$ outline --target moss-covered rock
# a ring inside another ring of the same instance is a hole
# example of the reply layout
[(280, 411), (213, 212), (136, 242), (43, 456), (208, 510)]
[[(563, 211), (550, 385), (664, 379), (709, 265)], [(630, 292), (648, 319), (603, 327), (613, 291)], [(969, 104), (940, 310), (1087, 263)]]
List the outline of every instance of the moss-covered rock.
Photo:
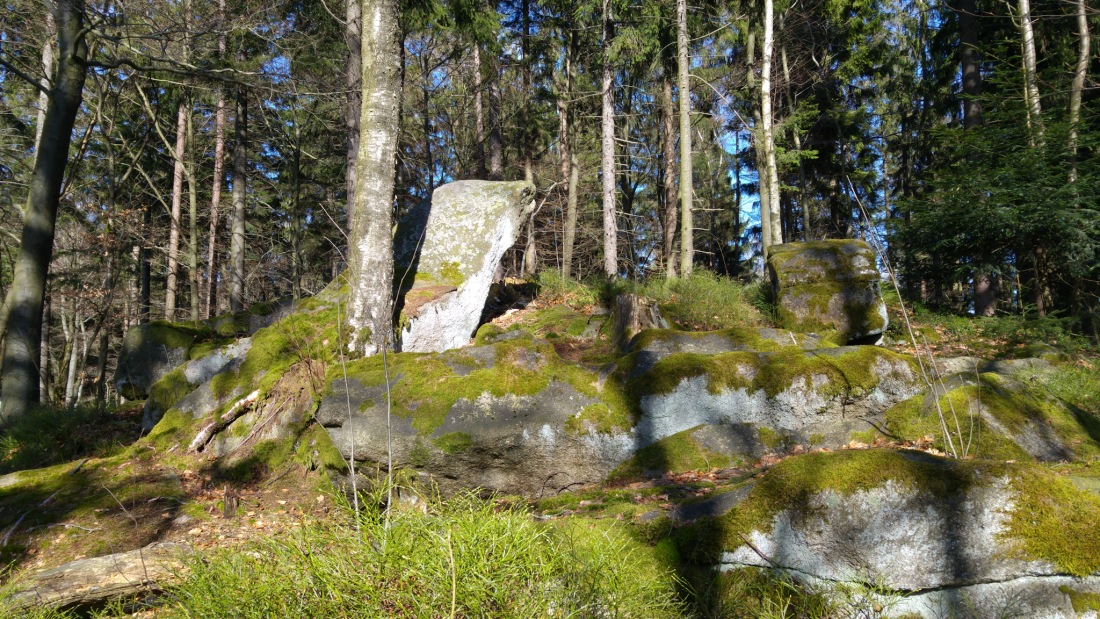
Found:
[(894, 403), (917, 394), (922, 386), (914, 358), (873, 346), (855, 346), (806, 351), (791, 349), (774, 352), (735, 352), (713, 355), (682, 353), (669, 355), (629, 381), (627, 390), (638, 400), (640, 413), (637, 429), (644, 442), (652, 442), (700, 424), (752, 424), (778, 431), (796, 431), (809, 434), (831, 432), (835, 424), (846, 424), (852, 419), (880, 413)]
[[(1093, 519), (1100, 516), (1100, 498), (1076, 489), (1071, 482), (1042, 467), (944, 459), (915, 452), (867, 450), (810, 454), (786, 459), (758, 480), (741, 504), (709, 526), (708, 542), (724, 549), (715, 560), (727, 568), (744, 565), (781, 568), (821, 581), (873, 585), (881, 590), (918, 593), (892, 609), (932, 617), (929, 604), (948, 602), (947, 608), (961, 608), (959, 590), (991, 583), (1011, 583), (1019, 595), (1017, 611), (1027, 616), (1050, 616), (1050, 593), (1068, 580), (1067, 575), (1085, 578), (1100, 572), (1100, 538), (1091, 531)], [(1093, 589), (1100, 581), (1094, 577), (1079, 582), (1082, 589)], [(1045, 588), (1045, 594), (1027, 602), (1035, 587)], [(984, 599), (988, 591), (968, 589)]]
[(873, 250), (862, 240), (838, 239), (801, 243), (789, 243), (770, 247), (767, 267), (778, 309), (780, 326), (794, 331), (830, 334), (838, 343), (863, 342), (880, 338), (888, 326), (888, 315), (879, 289), (880, 281)]
[(163, 321), (154, 321), (132, 327), (126, 333), (115, 376), (115, 384), (120, 394), (129, 399), (143, 399), (149, 395), (151, 386), (187, 360), (189, 351), (195, 342), (209, 335), (209, 331), (205, 326), (188, 323), (174, 323)]

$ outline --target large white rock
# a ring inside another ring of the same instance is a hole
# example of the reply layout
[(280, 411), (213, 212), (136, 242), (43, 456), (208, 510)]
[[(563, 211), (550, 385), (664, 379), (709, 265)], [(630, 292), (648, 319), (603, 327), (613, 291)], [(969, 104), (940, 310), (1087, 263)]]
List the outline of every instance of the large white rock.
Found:
[(494, 274), (504, 254), (515, 242), (524, 223), (534, 208), (534, 185), (525, 182), (459, 181), (442, 186), (434, 191), (424, 242), (417, 265), (415, 281), (404, 297), (400, 350), (410, 352), (439, 352), (467, 345), (478, 324)]

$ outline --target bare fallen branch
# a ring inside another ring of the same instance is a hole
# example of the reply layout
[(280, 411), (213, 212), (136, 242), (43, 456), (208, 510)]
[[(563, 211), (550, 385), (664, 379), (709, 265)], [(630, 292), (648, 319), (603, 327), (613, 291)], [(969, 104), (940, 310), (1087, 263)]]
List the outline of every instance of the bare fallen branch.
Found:
[(190, 444), (187, 451), (192, 454), (202, 451), (213, 436), (228, 426), (247, 411), (249, 407), (257, 401), (260, 395), (260, 390), (255, 390), (236, 402), (220, 417), (210, 422), (201, 429)]

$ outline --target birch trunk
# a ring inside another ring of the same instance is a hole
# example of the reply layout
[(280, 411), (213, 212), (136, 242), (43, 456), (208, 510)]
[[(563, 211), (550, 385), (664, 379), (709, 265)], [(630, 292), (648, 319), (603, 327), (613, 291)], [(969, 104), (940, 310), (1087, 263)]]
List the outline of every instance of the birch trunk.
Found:
[(565, 87), (561, 97), (562, 107), (562, 138), (563, 180), (567, 183), (566, 211), (563, 237), (563, 263), (562, 272), (565, 277), (571, 277), (578, 214), (577, 209), (577, 201), (579, 185), (579, 169), (572, 139), (573, 125), (572, 110), (568, 102), (573, 93), (573, 89), (576, 82), (576, 64), (575, 59), (577, 38), (575, 34), (570, 33), (565, 55)]
[(1041, 114), (1041, 106), (1037, 82), (1036, 69), (1037, 63), (1032, 20), (1030, 12), (1030, 0), (1018, 0), (1019, 24), (1021, 35), (1022, 53), (1024, 77), (1024, 87), (1025, 103), (1027, 111), (1027, 124), (1034, 144), (1041, 145), (1044, 137), (1044, 129)]
[(475, 42), (473, 50), (474, 95), (476, 154), (476, 179), (485, 180), (487, 174), (485, 152), (485, 136), (483, 102), (483, 92), (482, 67), (480, 49), (480, 43)]
[(389, 346), (392, 329), (392, 286), (393, 264), (391, 227), (394, 195), (394, 170), (399, 127), (400, 71), (398, 8), (397, 0), (368, 0), (363, 4), (362, 53), (362, 110), (360, 122), (360, 147), (357, 159), (356, 216), (349, 243), (351, 296), (348, 317), (353, 332), (350, 344), (351, 351), (372, 355)]
[(348, 231), (352, 230), (354, 219), (357, 161), (359, 151), (361, 104), (362, 100), (361, 77), (362, 40), (361, 25), (362, 0), (346, 0), (345, 23), (345, 40), (348, 50), (345, 79), (346, 99), (345, 120), (346, 144), (346, 214)]
[(783, 243), (780, 206), (780, 187), (778, 179), (774, 138), (771, 81), (772, 62), (774, 47), (774, 0), (764, 0), (765, 16), (761, 80), (761, 117), (766, 171), (769, 189), (767, 207), (770, 245)]
[(691, 101), (689, 78), (689, 62), (686, 0), (677, 0), (677, 22), (678, 86), (679, 108), (680, 168), (681, 248), (681, 275), (687, 277), (691, 275), (693, 270), (694, 248), (692, 142), (690, 113)]
[(1078, 58), (1071, 87), (1069, 106), (1069, 128), (1067, 149), (1069, 152), (1071, 165), (1069, 179), (1071, 183), (1075, 183), (1077, 179), (1077, 168), (1078, 136), (1083, 91), (1086, 79), (1090, 56), (1090, 34), (1088, 25), (1086, 0), (1076, 0), (1076, 17), (1078, 32)]
[(615, 184), (616, 179), (615, 160), (614, 77), (611, 55), (612, 29), (611, 0), (603, 0), (602, 43), (602, 70), (601, 89), (602, 95), (601, 126), (602, 195), (604, 271), (608, 277), (616, 277), (618, 272), (617, 257), (617, 226)]

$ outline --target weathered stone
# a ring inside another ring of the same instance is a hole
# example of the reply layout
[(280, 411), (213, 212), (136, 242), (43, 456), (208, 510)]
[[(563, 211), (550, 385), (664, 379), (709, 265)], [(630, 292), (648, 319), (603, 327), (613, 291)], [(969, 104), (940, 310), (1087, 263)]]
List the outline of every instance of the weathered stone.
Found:
[(755, 353), (738, 352), (708, 357), (681, 353), (668, 357), (634, 380), (644, 389), (661, 381), (677, 381), (669, 390), (662, 389), (641, 396), (637, 430), (641, 443), (648, 444), (699, 425), (750, 424), (779, 432), (824, 433), (837, 424), (844, 426), (863, 417), (880, 413), (896, 403), (919, 393), (923, 385), (913, 368), (911, 358), (874, 347), (829, 348), (813, 351)]
[(492, 282), (493, 274), (505, 252), (515, 241), (524, 221), (533, 209), (534, 186), (524, 182), (461, 181), (442, 186), (434, 191), (425, 238), (418, 260), (415, 281), (405, 297), (402, 319), (405, 323), (401, 336), (401, 350), (413, 352), (437, 352), (467, 345), (476, 328)]
[(126, 333), (115, 376), (116, 389), (124, 397), (130, 399), (142, 399), (148, 396), (151, 386), (185, 361), (188, 353), (198, 334), (197, 329), (173, 323), (155, 321), (131, 327)]
[[(1094, 593), (1100, 589), (1100, 577), (1071, 578), (1065, 570), (1045, 560), (1027, 558), (1016, 552), (1016, 532), (1009, 524), (1022, 499), (1013, 478), (1035, 474), (1025, 469), (1009, 470), (973, 463), (960, 468), (957, 462), (914, 452), (865, 452), (859, 457), (815, 457), (813, 469), (798, 473), (793, 468), (768, 472), (743, 501), (749, 511), (767, 496), (787, 498), (787, 504), (755, 530), (725, 537), (731, 543), (720, 556), (719, 567), (728, 570), (747, 566), (778, 569), (825, 592), (852, 587), (872, 589), (868, 596), (885, 608), (885, 616), (947, 617), (960, 616), (1077, 617), (1069, 598), (1070, 593)], [(829, 488), (817, 480), (840, 474), (847, 476), (832, 483), (849, 484), (847, 492)], [(890, 471), (849, 471), (854, 459), (865, 466), (874, 463)], [(852, 485), (851, 475), (863, 475), (864, 481)]]
[(153, 543), (141, 549), (75, 561), (47, 571), (29, 576), (5, 602), (10, 610), (24, 610), (34, 607), (53, 608), (92, 607), (127, 597), (160, 591), (167, 585), (176, 581), (183, 566), (180, 555), (188, 549), (178, 543)]
[(433, 479), (446, 494), (468, 488), (484, 488), (500, 492), (530, 496), (552, 495), (576, 485), (600, 482), (633, 451), (633, 441), (627, 433), (578, 435), (566, 429), (566, 422), (594, 400), (577, 392), (570, 385), (554, 381), (538, 394), (527, 396), (485, 394), (473, 401), (459, 399), (442, 424), (429, 434), (421, 434), (414, 428), (410, 418), (391, 415), (387, 425), (384, 390), (377, 388), (365, 388), (353, 379), (346, 384), (355, 414), (348, 418), (345, 385), (342, 379), (333, 382), (334, 397), (324, 399), (317, 414), (343, 456), (384, 465), (392, 457), (395, 466), (414, 466), (430, 473)]
[(182, 368), (182, 377), (175, 377), (182, 382), (184, 396), (174, 402), (152, 397), (145, 402), (142, 423), (142, 432), (148, 432), (158, 423), (167, 410), (174, 407), (193, 414), (197, 418), (212, 412), (238, 393), (225, 394), (221, 398), (215, 397), (210, 387), (210, 380), (218, 374), (236, 369), (244, 359), (251, 346), (251, 338), (243, 338), (202, 357), (187, 362)]
[(880, 278), (873, 251), (864, 241), (845, 239), (783, 244), (769, 248), (768, 271), (779, 312), (779, 321), (783, 327), (800, 332), (833, 332), (840, 343), (864, 343), (881, 338), (888, 325), (888, 317), (879, 287)]

